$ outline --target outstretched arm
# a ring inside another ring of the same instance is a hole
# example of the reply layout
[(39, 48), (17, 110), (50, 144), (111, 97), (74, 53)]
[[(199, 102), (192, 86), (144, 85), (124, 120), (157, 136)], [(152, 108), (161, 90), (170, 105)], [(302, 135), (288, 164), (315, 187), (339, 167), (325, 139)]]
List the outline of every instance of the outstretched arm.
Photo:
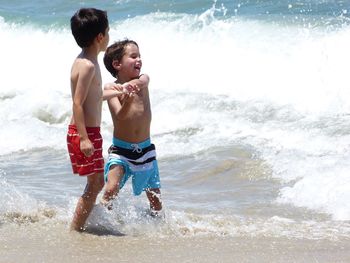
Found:
[(115, 97), (116, 97), (120, 96), (124, 94), (122, 85), (112, 82), (114, 83), (109, 83), (105, 84), (103, 91), (103, 100), (109, 100)]
[(105, 84), (103, 92), (103, 100), (109, 100), (115, 97), (120, 97), (125, 94), (136, 93), (140, 90), (137, 86), (137, 85), (132, 84), (129, 82), (123, 83), (125, 84), (116, 83), (112, 82), (114, 83), (109, 83)]

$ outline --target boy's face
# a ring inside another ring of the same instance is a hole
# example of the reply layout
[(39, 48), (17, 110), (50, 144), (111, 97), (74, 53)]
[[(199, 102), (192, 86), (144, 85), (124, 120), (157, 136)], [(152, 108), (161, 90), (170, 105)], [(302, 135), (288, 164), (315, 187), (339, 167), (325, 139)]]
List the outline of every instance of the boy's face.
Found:
[(125, 48), (125, 53), (121, 61), (118, 66), (118, 76), (130, 80), (139, 77), (142, 65), (141, 57), (140, 56), (139, 49), (135, 44), (129, 43)]

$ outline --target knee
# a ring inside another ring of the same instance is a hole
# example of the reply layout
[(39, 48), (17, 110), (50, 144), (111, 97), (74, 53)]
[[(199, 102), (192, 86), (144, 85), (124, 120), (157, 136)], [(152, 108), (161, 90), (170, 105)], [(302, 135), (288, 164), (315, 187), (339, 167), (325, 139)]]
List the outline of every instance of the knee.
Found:
[(105, 195), (110, 197), (107, 199), (111, 199), (115, 198), (115, 197), (119, 191), (119, 181), (115, 180), (108, 180), (108, 182), (106, 184), (105, 191)]
[(122, 166), (118, 165), (114, 166), (112, 166), (110, 171), (108, 174), (108, 180), (106, 184), (106, 191), (112, 191), (116, 189), (119, 189), (119, 187), (121, 180), (124, 175), (124, 169)]
[(104, 186), (104, 181), (102, 176), (102, 179), (99, 179), (92, 182), (88, 182), (86, 185), (83, 196), (83, 198), (88, 198), (86, 199), (92, 198), (96, 198), (97, 196), (102, 190)]
[(94, 185), (94, 190), (99, 193), (103, 188), (105, 183), (104, 182), (104, 178), (105, 177), (101, 176)]
[(104, 186), (104, 180), (102, 176), (100, 180), (100, 178), (94, 182), (93, 183), (89, 183), (88, 186), (89, 187), (91, 192), (97, 195), (100, 193)]

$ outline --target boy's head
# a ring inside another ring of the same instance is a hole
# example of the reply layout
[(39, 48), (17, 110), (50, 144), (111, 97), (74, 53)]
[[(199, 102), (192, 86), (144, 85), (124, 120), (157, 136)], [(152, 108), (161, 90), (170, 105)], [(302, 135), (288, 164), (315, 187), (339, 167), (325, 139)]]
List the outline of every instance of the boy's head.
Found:
[(95, 39), (101, 32), (104, 36), (109, 25), (108, 20), (107, 13), (108, 12), (93, 8), (82, 8), (76, 12), (71, 18), (70, 23), (71, 21), (71, 30), (74, 37), (78, 45), (82, 48), (89, 47), (93, 43)]
[(130, 67), (134, 67), (139, 74), (142, 64), (139, 53), (138, 44), (132, 40), (126, 39), (121, 41), (116, 42), (108, 47), (105, 53), (104, 58), (104, 63), (107, 70), (111, 73), (113, 77), (117, 77), (119, 72), (121, 68), (121, 64), (124, 56), (127, 55), (128, 57), (124, 59), (130, 62), (135, 64)]

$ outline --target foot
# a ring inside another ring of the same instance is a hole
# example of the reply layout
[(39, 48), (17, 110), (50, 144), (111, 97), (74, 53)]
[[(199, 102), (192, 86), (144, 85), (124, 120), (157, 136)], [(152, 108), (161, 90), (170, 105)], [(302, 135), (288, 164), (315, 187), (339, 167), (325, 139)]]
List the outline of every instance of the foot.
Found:
[(150, 209), (150, 211), (149, 212), (151, 217), (154, 218), (164, 219), (165, 216), (162, 210), (156, 210)]
[(113, 209), (113, 205), (112, 201), (114, 200), (111, 200), (107, 201), (102, 199), (100, 203), (101, 203), (101, 205), (105, 207), (109, 210), (112, 210)]

